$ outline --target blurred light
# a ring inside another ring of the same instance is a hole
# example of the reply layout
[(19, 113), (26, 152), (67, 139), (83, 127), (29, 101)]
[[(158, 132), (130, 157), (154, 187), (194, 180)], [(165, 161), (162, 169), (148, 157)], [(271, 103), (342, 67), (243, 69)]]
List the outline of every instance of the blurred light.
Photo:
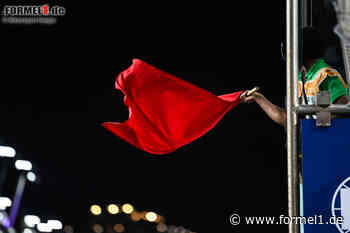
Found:
[(156, 221), (154, 222), (158, 223), (165, 222), (165, 220), (163, 216), (158, 215)]
[(2, 225), (6, 228), (8, 228), (8, 232), (10, 232), (9, 226), (10, 228), (11, 224), (10, 220), (7, 215), (6, 213), (6, 211), (2, 220)]
[(9, 198), (5, 197), (0, 197), (0, 208), (4, 210), (7, 208), (5, 207), (10, 207), (12, 204), (12, 202)]
[(184, 227), (180, 226), (180, 227), (175, 228), (175, 233), (186, 233), (186, 229)]
[(146, 221), (147, 221), (146, 217), (145, 216), (147, 212), (146, 211), (142, 211), (140, 214), (141, 219), (142, 219)]
[(93, 227), (93, 231), (96, 233), (102, 233), (104, 231), (103, 227), (99, 224), (94, 224)]
[(61, 230), (63, 228), (63, 224), (58, 220), (48, 220), (47, 223), (53, 230)]
[(18, 160), (15, 162), (15, 166), (17, 170), (21, 170), (30, 171), (32, 169), (32, 165), (31, 162), (24, 160)]
[(122, 207), (122, 211), (127, 214), (131, 214), (134, 210), (134, 207), (130, 204), (124, 204)]
[(163, 223), (159, 223), (157, 226), (157, 231), (160, 232), (166, 232), (167, 230), (167, 226)]
[(44, 223), (41, 223), (37, 224), (37, 230), (41, 232), (52, 232), (52, 230), (50, 226), (48, 225), (50, 224)]
[(113, 228), (116, 232), (121, 233), (125, 231), (125, 227), (121, 224), (116, 224)]
[(171, 226), (168, 226), (168, 233), (175, 233), (176, 226), (173, 225), (169, 225)]
[(110, 214), (115, 214), (119, 213), (119, 207), (117, 205), (113, 204), (112, 204), (108, 206), (107, 209)]
[(0, 212), (0, 221), (1, 221), (5, 218), (4, 214)]
[(38, 216), (32, 215), (26, 215), (24, 218), (24, 222), (26, 226), (30, 227), (34, 227), (36, 225), (40, 223), (40, 218)]
[(145, 216), (146, 220), (150, 222), (155, 222), (157, 218), (157, 214), (153, 212), (147, 212)]
[(7, 230), (8, 233), (16, 233), (16, 231), (13, 227), (9, 227)]
[(135, 211), (131, 213), (131, 219), (136, 222), (141, 220), (142, 218), (142, 213)]
[(23, 231), (23, 233), (33, 233), (33, 231), (31, 229), (27, 228), (26, 227)]
[(27, 175), (27, 179), (31, 182), (35, 182), (36, 180), (36, 175), (32, 172), (28, 172)]
[(92, 205), (90, 209), (91, 213), (94, 215), (100, 215), (102, 212), (102, 210), (100, 206), (96, 205)]
[(15, 157), (16, 152), (12, 147), (4, 146), (0, 146), (0, 157)]
[(74, 233), (74, 228), (72, 226), (68, 225), (67, 224), (64, 228), (64, 232), (67, 233)]

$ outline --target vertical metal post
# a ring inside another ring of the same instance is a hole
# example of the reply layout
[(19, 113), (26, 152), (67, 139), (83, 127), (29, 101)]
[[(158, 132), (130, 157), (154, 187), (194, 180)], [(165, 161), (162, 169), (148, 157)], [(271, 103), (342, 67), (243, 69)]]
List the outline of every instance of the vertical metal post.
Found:
[(313, 0), (309, 0), (309, 25), (307, 25), (312, 27), (313, 25)]
[(302, 23), (301, 21), (302, 27), (307, 27), (308, 25), (308, 1), (306, 0), (302, 0), (301, 2), (301, 6), (300, 6), (302, 14), (301, 12), (302, 19), (301, 17)]
[[(297, 149), (297, 118), (295, 108), (298, 104), (297, 99), (297, 79), (299, 67), (298, 64), (298, 17), (299, 13), (298, 0), (287, 0), (287, 6), (286, 10), (287, 20), (287, 29), (286, 34), (287, 43), (286, 50), (287, 72), (287, 105), (286, 109), (287, 115), (287, 145), (288, 159), (287, 157), (288, 165), (288, 212), (289, 216), (299, 216), (298, 209), (298, 186)], [(299, 225), (290, 222), (289, 227), (289, 233), (299, 233), (300, 231)]]
[(312, 0), (301, 0), (301, 7), (300, 5), (301, 12), (301, 26), (304, 27), (311, 27), (313, 24), (312, 16), (313, 12), (312, 11), (313, 4)]

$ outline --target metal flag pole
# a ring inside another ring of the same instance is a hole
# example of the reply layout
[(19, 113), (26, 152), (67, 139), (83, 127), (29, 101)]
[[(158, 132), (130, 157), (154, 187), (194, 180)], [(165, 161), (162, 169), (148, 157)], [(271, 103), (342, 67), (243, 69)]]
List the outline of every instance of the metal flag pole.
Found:
[[(294, 109), (297, 104), (297, 87), (298, 65), (298, 19), (299, 13), (298, 0), (287, 0), (287, 9), (286, 7), (287, 23), (286, 39), (287, 43), (286, 50), (287, 74), (287, 106), (286, 110), (287, 114), (287, 148), (288, 156), (287, 154), (288, 172), (288, 212), (289, 216), (298, 216), (298, 198), (297, 192), (298, 188), (297, 171), (298, 173), (297, 162), (297, 116)], [(289, 225), (289, 233), (299, 233), (300, 231), (299, 225), (292, 222)]]

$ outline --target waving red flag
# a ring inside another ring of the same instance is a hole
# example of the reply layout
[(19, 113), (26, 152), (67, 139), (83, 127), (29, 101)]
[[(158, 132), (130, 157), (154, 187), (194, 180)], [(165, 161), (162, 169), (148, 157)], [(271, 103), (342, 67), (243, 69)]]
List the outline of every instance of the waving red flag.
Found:
[(180, 147), (193, 141), (205, 134), (216, 125), (223, 116), (240, 102), (239, 97), (242, 91), (224, 95), (216, 96), (211, 93), (196, 86), (158, 69), (138, 59), (133, 59), (133, 64), (127, 69), (119, 74), (116, 80), (116, 88), (122, 91), (125, 95), (124, 100), (125, 105), (129, 107), (129, 119), (123, 123), (109, 122), (102, 123), (104, 127), (124, 140), (140, 149), (153, 154), (164, 154), (172, 152)]

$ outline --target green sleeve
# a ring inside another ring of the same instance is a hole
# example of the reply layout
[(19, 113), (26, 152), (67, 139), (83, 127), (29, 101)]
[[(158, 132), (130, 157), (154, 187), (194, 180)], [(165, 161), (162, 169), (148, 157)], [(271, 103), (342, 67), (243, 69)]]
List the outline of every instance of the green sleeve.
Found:
[(347, 89), (344, 86), (337, 76), (329, 76), (321, 83), (320, 88), (320, 90), (328, 90), (330, 93), (331, 103), (334, 103), (335, 100), (344, 95), (348, 95)]

